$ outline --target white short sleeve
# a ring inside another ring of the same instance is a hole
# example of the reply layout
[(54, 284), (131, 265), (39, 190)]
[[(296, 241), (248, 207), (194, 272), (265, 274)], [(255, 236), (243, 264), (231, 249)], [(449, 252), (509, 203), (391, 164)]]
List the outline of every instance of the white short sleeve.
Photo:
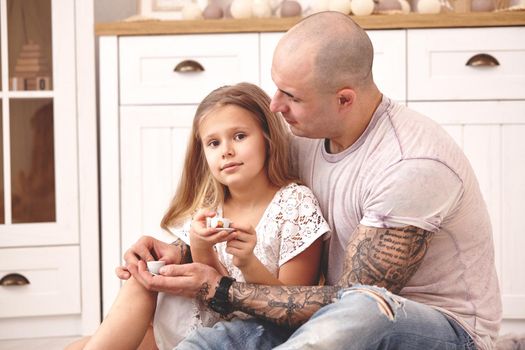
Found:
[(374, 227), (401, 227), (411, 225), (433, 232), (440, 230), (443, 219), (448, 216), (450, 211), (461, 198), (463, 191), (463, 184), (459, 177), (446, 165), (436, 160), (424, 158), (426, 159), (413, 159), (403, 160), (391, 167), (375, 180), (364, 202), (362, 225)]
[[(301, 185), (294, 184), (284, 188), (278, 201), (280, 212), (274, 217), (282, 219), (280, 230), (280, 250), (278, 263), (279, 267), (302, 252), (307, 248), (318, 238), (330, 231), (329, 227), (322, 214), (317, 200), (309, 188)], [(326, 235), (325, 239), (330, 236)]]

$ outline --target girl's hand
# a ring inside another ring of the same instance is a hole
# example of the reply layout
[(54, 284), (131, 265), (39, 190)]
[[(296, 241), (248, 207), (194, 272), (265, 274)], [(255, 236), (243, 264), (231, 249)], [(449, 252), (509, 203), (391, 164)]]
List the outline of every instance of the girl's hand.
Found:
[(196, 250), (211, 250), (216, 243), (226, 241), (228, 237), (228, 232), (219, 229), (206, 227), (206, 218), (215, 216), (216, 212), (202, 209), (197, 212), (192, 221), (190, 232), (190, 244), (192, 253)]
[(233, 264), (242, 270), (257, 260), (253, 252), (257, 242), (257, 238), (255, 230), (252, 226), (232, 225), (237, 230), (232, 233), (232, 239), (227, 242), (226, 252), (233, 255)]

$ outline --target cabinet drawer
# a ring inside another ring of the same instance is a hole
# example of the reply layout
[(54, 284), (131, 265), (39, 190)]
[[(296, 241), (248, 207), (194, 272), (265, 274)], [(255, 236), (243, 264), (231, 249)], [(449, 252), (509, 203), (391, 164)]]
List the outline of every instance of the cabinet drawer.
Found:
[(27, 278), (30, 284), (20, 285), (0, 286), (0, 318), (51, 315), (80, 313), (80, 283), (79, 250), (78, 246), (64, 247), (20, 248), (10, 248), (0, 249), (0, 279), (10, 274), (17, 273)]
[[(525, 97), (525, 26), (514, 28), (482, 28), (470, 29), (408, 30), (408, 100), (469, 100), (492, 99), (521, 99)], [(475, 56), (482, 54), (490, 55), (499, 62), (499, 66), (468, 65), (469, 60), (473, 59), (478, 62), (482, 62), (484, 57)]]
[[(120, 90), (121, 105), (143, 104), (193, 104), (198, 103), (212, 90), (224, 85), (237, 83), (243, 81), (259, 84), (259, 48), (258, 34), (223, 34), (219, 35), (181, 35), (169, 36), (125, 37), (119, 39)], [(202, 67), (204, 71), (192, 71), (191, 67), (197, 63)], [(180, 63), (183, 71), (173, 71)]]

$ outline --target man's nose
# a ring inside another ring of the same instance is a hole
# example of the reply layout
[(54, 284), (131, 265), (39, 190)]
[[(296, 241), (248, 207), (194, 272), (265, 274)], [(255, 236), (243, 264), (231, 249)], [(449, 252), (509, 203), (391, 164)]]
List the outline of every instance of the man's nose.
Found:
[(286, 104), (284, 103), (283, 98), (283, 94), (281, 91), (277, 90), (270, 102), (270, 110), (274, 113), (281, 112), (287, 112), (288, 108)]

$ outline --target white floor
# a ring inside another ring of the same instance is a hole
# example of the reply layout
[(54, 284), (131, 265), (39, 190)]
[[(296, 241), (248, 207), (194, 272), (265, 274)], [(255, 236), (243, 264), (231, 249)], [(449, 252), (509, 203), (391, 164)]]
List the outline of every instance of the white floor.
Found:
[(0, 350), (43, 350), (41, 349), (50, 350), (63, 350), (65, 346), (79, 338), (77, 337), (57, 337), (55, 338), (40, 338), (28, 339), (6, 340), (0, 340)]
[[(50, 350), (62, 350), (70, 343), (79, 338), (80, 337), (56, 337), (54, 338), (42, 338), (26, 339), (4, 340), (0, 340), (0, 350), (43, 350), (41, 349)], [(521, 335), (525, 335), (525, 320), (504, 320), (500, 334), (501, 335), (512, 333)]]

